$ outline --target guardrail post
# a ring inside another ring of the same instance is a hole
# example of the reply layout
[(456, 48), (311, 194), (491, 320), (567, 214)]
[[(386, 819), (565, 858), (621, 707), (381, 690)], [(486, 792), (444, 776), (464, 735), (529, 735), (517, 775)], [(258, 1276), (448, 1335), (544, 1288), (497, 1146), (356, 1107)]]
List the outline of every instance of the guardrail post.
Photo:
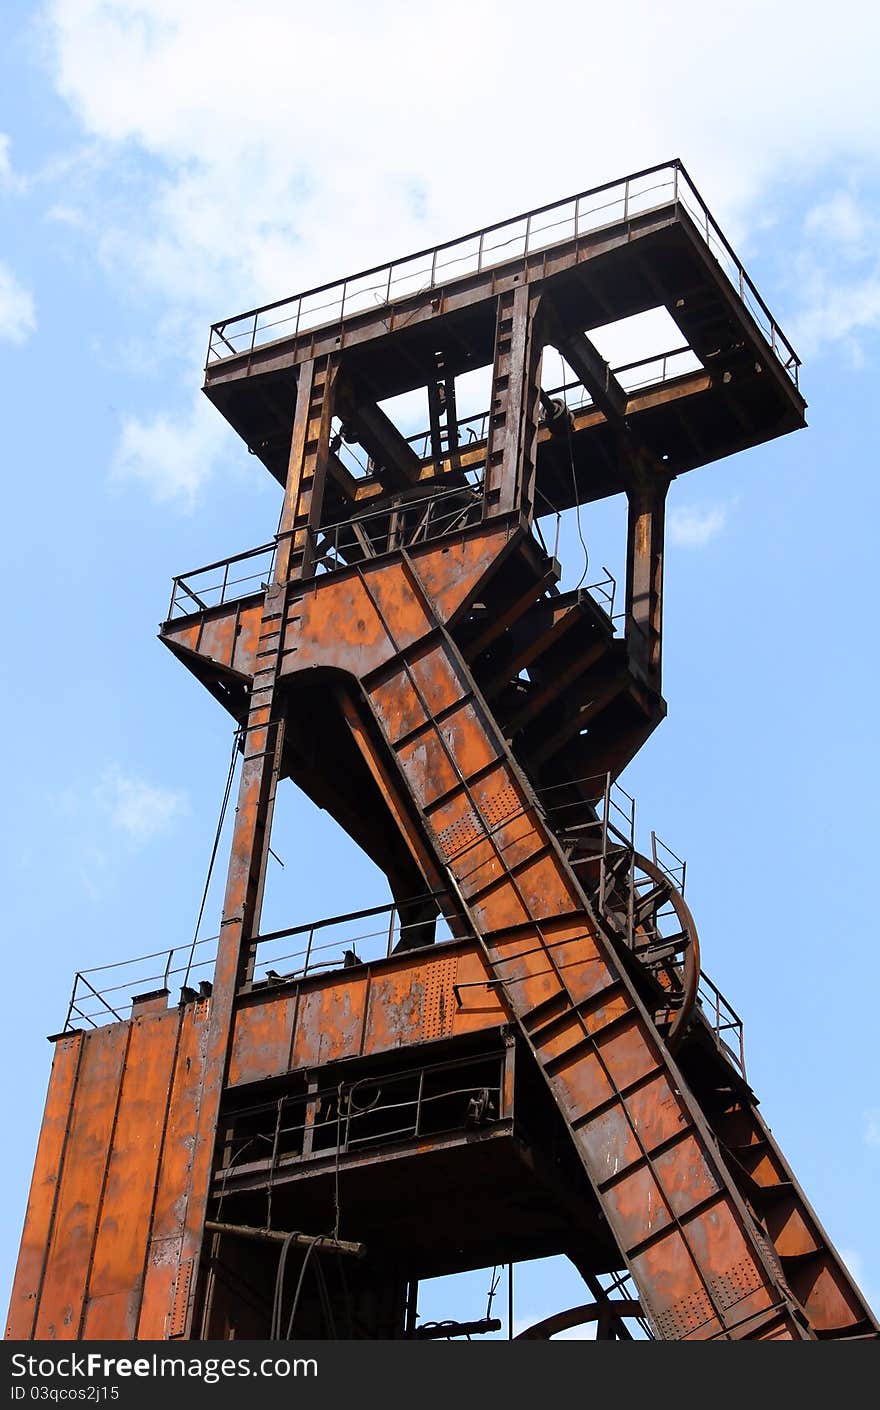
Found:
[[(388, 940), (387, 944), (386, 957), (390, 957), (393, 948), (394, 928), (395, 917), (397, 913), (397, 906), (392, 906), (390, 911), (389, 922)], [(402, 924), (401, 926), (401, 940), (402, 938)]]
[(309, 935), (305, 955), (303, 971), (303, 977), (305, 977), (308, 971), (314, 936), (314, 926), (309, 930)]

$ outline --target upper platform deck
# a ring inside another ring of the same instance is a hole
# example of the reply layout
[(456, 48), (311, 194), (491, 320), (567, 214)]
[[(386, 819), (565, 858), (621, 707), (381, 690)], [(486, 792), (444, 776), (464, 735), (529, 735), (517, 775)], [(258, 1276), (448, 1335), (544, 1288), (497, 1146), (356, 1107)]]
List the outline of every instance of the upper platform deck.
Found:
[[(638, 364), (611, 370), (622, 413), (638, 421), (639, 434), (674, 475), (804, 425), (805, 404), (798, 388), (799, 359), (678, 159), (393, 262), (222, 321), (212, 327), (203, 390), (280, 482), (285, 480), (298, 365), (312, 357), (340, 351), (364, 392), (379, 402), (424, 384), (436, 373), (436, 350), (442, 345), (446, 374), (455, 376), (492, 363), (496, 296), (526, 283), (545, 293), (556, 321), (567, 329), (585, 331), (664, 306), (682, 334), (676, 348), (657, 350)], [(580, 392), (573, 401), (578, 497), (583, 500), (617, 492), (612, 431), (602, 407)], [(538, 485), (557, 508), (573, 501), (570, 466), (557, 467), (558, 451), (546, 436), (538, 464)], [(469, 448), (478, 452), (479, 417), (465, 426)], [(425, 457), (424, 479), (433, 479), (438, 468)], [(369, 473), (358, 492), (369, 498)]]

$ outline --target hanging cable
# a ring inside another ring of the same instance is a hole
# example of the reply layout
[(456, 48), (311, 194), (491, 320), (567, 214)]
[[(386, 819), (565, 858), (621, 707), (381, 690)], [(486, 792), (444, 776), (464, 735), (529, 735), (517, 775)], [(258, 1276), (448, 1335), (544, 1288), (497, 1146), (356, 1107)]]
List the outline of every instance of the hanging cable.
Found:
[(334, 1219), (333, 1238), (338, 1242), (340, 1234), (341, 1207), (340, 1200), (340, 1158), (342, 1099), (344, 1083), (340, 1081), (337, 1091), (336, 1136), (336, 1144), (334, 1174)]
[(275, 1282), (271, 1326), (269, 1340), (279, 1340), (281, 1327), (283, 1298), (284, 1277), (289, 1249), (298, 1235), (292, 1231), (285, 1239), (281, 1248)]
[(207, 899), (232, 787), (236, 763), (236, 757), (243, 732), (239, 727), (234, 733), (230, 763), (216, 831), (210, 857), (206, 878), (183, 982), (184, 987), (188, 984), (190, 973)]
[(326, 1236), (321, 1235), (307, 1248), (304, 1258), (296, 1288), (289, 1318), (285, 1340), (291, 1340), (293, 1327), (306, 1272), (312, 1255)]

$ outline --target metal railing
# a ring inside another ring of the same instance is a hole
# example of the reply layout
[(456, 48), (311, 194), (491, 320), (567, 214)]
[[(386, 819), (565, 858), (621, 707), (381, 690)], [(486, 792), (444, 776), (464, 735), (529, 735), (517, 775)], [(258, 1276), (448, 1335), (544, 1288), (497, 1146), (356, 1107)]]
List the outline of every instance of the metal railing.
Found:
[(684, 897), (686, 884), (687, 863), (657, 836), (656, 832), (652, 829), (651, 836), (651, 853), (654, 864), (663, 872)]
[(290, 1156), (298, 1160), (354, 1153), (369, 1146), (428, 1138), (496, 1122), (505, 1115), (503, 1081), (505, 1054), (496, 1052), (415, 1066), (404, 1071), (357, 1078), (307, 1093), (295, 1092), (276, 1100), (247, 1108), (232, 1118), (230, 1135), (225, 1145), (226, 1162), (217, 1174), (221, 1189), (250, 1168), (268, 1167), (269, 1175)]
[[(635, 862), (636, 800), (608, 773), (571, 780), (537, 791), (550, 826), (578, 855), (578, 866), (585, 866), (598, 909), (626, 939), (632, 949), (635, 912), (644, 891), (654, 883), (640, 876)], [(743, 1021), (711, 979), (701, 969), (697, 993), (698, 1004), (722, 1051), (746, 1077)], [(683, 896), (686, 884), (687, 863), (651, 830), (651, 856), (656, 867)], [(673, 908), (667, 904), (658, 912), (653, 923), (668, 923), (675, 930), (679, 922)], [(657, 943), (662, 944), (665, 935), (658, 930)], [(579, 797), (569, 797), (572, 789), (579, 790)]]
[[(396, 903), (338, 916), (259, 936), (254, 941), (254, 982), (276, 982), (302, 978), (320, 971), (351, 967), (362, 962), (372, 962), (389, 957), (401, 946), (410, 949), (453, 938), (438, 904), (446, 892), (427, 893), (407, 903), (406, 910), (432, 904), (437, 913), (427, 918), (414, 921), (404, 920)], [(373, 923), (364, 930), (364, 921)], [(278, 969), (279, 964), (286, 966), (282, 973)]]
[[(313, 544), (315, 575), (321, 576), (384, 553), (430, 541), (477, 523), (483, 510), (479, 482), (415, 499), (385, 500), (381, 507), (368, 509), (348, 519), (307, 531)], [(272, 579), (278, 539), (274, 542), (174, 577), (166, 622), (175, 620), (243, 599), (265, 590)], [(614, 614), (617, 583), (613, 574), (603, 565), (603, 577), (586, 585), (585, 590), (612, 621), (619, 622), (624, 614)], [(555, 519), (555, 531), (546, 534), (538, 517), (531, 528), (546, 556), (557, 557), (562, 513), (549, 505), (540, 517)], [(244, 564), (256, 569), (252, 572), (237, 571)]]
[(380, 308), (496, 266), (527, 258), (532, 253), (666, 207), (685, 210), (786, 371), (797, 385), (799, 360), (679, 159), (672, 160), (480, 229), (467, 235), (212, 324), (206, 365), (321, 327), (337, 324), (355, 315)]
[[(373, 961), (390, 956), (401, 942), (408, 948), (453, 938), (440, 910), (440, 902), (445, 893), (428, 893), (409, 902), (406, 907), (435, 907), (437, 916), (412, 922), (403, 919), (396, 903), (338, 915), (254, 938), (254, 980), (271, 982), (349, 966), (354, 962)], [(94, 1028), (130, 1017), (132, 997), (151, 992), (171, 992), (178, 986), (201, 983), (203, 988), (215, 965), (219, 935), (211, 936), (80, 972), (75, 975), (63, 1031), (79, 1027)], [(282, 964), (288, 967), (282, 976), (275, 967)]]
[(369, 508), (346, 519), (310, 532), (314, 547), (315, 570), (317, 574), (331, 572), (350, 563), (432, 540), (465, 528), (481, 519), (483, 504), (480, 483), (412, 497), (401, 496), (386, 500), (377, 508)]
[(176, 576), (173, 580), (172, 591), (167, 620), (207, 610), (265, 590), (272, 578), (278, 542), (274, 541)]
[(150, 992), (167, 992), (192, 980), (196, 982), (206, 982), (215, 965), (218, 936), (214, 935), (199, 940), (85, 970), (76, 972), (62, 1031), (75, 1031), (79, 1028), (93, 1029), (108, 1023), (125, 1020), (130, 1017), (133, 997)]
[(701, 971), (697, 996), (697, 1001), (722, 1050), (745, 1078), (746, 1072), (744, 1046), (744, 1028), (742, 1020), (721, 992), (704, 971)]
[[(636, 360), (610, 368), (611, 373), (628, 392), (658, 386), (701, 369), (702, 365), (691, 347), (686, 344), (663, 352), (656, 352)], [(461, 417), (456, 423), (459, 452), (478, 447), (487, 439), (491, 412), (487, 410)], [(580, 381), (576, 379), (545, 390), (548, 397), (562, 400), (568, 411), (575, 412), (587, 409), (594, 405), (591, 395)], [(405, 438), (422, 461), (429, 461), (431, 453), (431, 430), (425, 429)], [(357, 462), (358, 474), (362, 477), (374, 471), (373, 463), (360, 458)], [(472, 467), (466, 467), (465, 474), (472, 473)], [(452, 454), (445, 449), (443, 459)]]

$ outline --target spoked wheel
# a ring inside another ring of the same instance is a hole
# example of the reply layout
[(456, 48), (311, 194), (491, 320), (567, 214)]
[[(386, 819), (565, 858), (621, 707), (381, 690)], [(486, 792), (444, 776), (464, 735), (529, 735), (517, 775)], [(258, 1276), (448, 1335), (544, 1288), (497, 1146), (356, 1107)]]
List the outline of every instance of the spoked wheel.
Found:
[(595, 1326), (594, 1340), (633, 1340), (633, 1335), (626, 1324), (633, 1321), (638, 1327), (645, 1328), (643, 1308), (637, 1299), (604, 1299), (570, 1308), (552, 1315), (519, 1333), (515, 1339), (548, 1340), (568, 1330), (582, 1326)]
[(684, 1034), (695, 1003), (700, 973), (699, 939), (690, 909), (673, 879), (653, 861), (641, 853), (620, 849), (621, 855), (613, 859), (600, 892), (600, 908), (617, 935), (653, 979), (655, 987), (654, 1021), (663, 1034), (667, 1046), (674, 1049)]

